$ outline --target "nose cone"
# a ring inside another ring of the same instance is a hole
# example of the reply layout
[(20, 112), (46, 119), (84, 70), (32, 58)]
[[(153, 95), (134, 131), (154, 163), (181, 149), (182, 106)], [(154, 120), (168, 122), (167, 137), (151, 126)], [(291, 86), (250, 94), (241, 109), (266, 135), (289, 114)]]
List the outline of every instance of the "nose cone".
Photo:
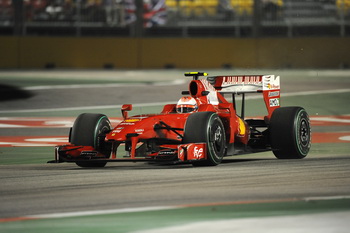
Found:
[(108, 134), (106, 136), (105, 140), (108, 141), (126, 141), (129, 135), (142, 134), (144, 131), (144, 125), (147, 120), (145, 119), (149, 118), (144, 116), (142, 117), (134, 117), (127, 119), (123, 121)]

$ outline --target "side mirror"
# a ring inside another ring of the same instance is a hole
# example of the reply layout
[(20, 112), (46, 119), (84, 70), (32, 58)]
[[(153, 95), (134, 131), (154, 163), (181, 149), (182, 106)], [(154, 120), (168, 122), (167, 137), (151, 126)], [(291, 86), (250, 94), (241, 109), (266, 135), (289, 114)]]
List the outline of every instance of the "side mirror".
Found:
[(132, 109), (132, 105), (130, 104), (126, 104), (122, 105), (122, 106), (121, 110), (123, 118), (124, 119), (126, 119), (128, 116), (128, 111), (131, 111)]
[(219, 103), (218, 107), (220, 108), (218, 109), (223, 109), (230, 110), (230, 109), (232, 105), (233, 104), (227, 103)]
[(202, 91), (201, 94), (202, 96), (206, 96), (210, 94), (210, 92), (208, 91)]

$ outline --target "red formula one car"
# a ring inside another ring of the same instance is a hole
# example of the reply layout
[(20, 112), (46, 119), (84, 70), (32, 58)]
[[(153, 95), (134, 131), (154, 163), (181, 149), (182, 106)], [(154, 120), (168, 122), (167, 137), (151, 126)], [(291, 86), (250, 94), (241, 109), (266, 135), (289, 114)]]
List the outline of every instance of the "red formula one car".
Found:
[[(132, 110), (132, 105), (128, 104), (122, 106), (121, 110), (123, 119), (116, 127), (112, 128), (109, 119), (103, 114), (84, 113), (79, 115), (70, 131), (69, 140), (70, 144), (55, 147), (55, 162), (73, 162), (82, 167), (103, 167), (108, 162), (135, 161), (147, 161), (173, 163), (190, 163), (196, 166), (211, 166), (220, 164), (224, 156), (265, 151), (271, 150), (278, 159), (302, 159), (308, 154), (311, 144), (311, 134), (309, 118), (307, 112), (301, 107), (280, 107), (280, 77), (273, 75), (209, 76), (205, 73), (197, 72), (188, 72), (184, 76), (190, 76), (194, 79), (189, 83), (189, 90), (182, 92), (183, 96), (177, 104), (166, 104), (160, 114), (150, 114), (128, 117), (128, 111)], [(244, 115), (245, 109), (245, 93), (261, 93), (267, 109), (267, 115), (262, 119), (246, 119)], [(236, 95), (242, 95), (241, 110), (238, 114), (236, 107)], [(120, 156), (120, 147), (126, 150)], [(226, 99), (225, 95), (230, 95), (231, 102)]]

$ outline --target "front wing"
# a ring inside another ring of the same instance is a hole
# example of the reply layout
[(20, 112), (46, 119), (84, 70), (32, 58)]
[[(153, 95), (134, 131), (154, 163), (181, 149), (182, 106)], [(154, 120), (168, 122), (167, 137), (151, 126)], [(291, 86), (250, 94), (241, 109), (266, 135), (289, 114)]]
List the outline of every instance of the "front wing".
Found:
[(174, 163), (183, 163), (203, 160), (207, 160), (206, 143), (188, 143), (190, 144), (168, 145), (163, 145), (159, 151), (155, 153), (150, 154), (140, 157), (141, 156), (134, 157), (128, 156), (120, 157), (112, 155), (107, 158), (106, 156), (100, 153), (90, 146), (86, 146), (64, 145), (55, 147), (55, 158), (53, 161), (49, 161), (49, 163), (74, 162), (86, 161), (97, 162), (95, 161), (106, 162), (124, 162), (133, 161), (131, 162), (142, 161), (169, 162)]

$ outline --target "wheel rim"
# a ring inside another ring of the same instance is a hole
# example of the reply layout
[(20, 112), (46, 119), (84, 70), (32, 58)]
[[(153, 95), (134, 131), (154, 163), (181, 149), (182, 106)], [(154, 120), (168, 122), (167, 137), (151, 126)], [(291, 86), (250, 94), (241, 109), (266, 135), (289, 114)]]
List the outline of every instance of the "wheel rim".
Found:
[(299, 133), (300, 141), (302, 145), (302, 146), (306, 147), (309, 143), (310, 135), (309, 131), (310, 131), (308, 123), (304, 118), (301, 122), (300, 130)]
[(298, 120), (297, 131), (295, 132), (297, 137), (296, 140), (298, 149), (301, 156), (306, 156), (310, 148), (311, 134), (310, 124), (308, 119), (309, 119), (306, 113), (302, 111), (299, 115)]
[(224, 141), (223, 143), (224, 138), (223, 131), (222, 129), (218, 123), (214, 124), (211, 130), (211, 141), (212, 147), (217, 155), (221, 153), (224, 147)]

